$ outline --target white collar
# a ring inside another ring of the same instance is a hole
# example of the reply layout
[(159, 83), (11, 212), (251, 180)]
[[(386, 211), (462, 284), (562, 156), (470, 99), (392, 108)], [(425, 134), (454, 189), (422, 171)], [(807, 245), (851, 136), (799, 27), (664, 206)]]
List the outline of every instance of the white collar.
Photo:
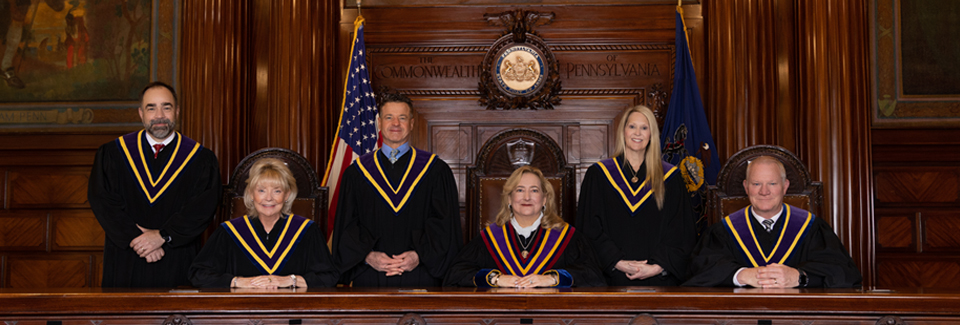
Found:
[(543, 216), (543, 212), (541, 211), (540, 215), (530, 226), (526, 227), (521, 227), (514, 216), (511, 219), (511, 224), (517, 233), (518, 234), (526, 238), (528, 238), (532, 232), (536, 230), (540, 226)]
[(171, 132), (171, 134), (166, 138), (161, 141), (155, 141), (151, 135), (147, 134), (145, 135), (149, 144), (151, 148), (156, 144), (162, 144), (165, 146), (169, 145), (173, 140), (175, 137), (176, 132)]
[[(784, 210), (784, 204), (781, 203), (781, 208), (779, 212), (769, 219), (773, 220), (775, 225), (779, 218), (782, 214)], [(751, 214), (756, 220), (762, 224), (762, 221), (766, 219), (758, 215), (753, 211), (755, 210), (751, 208), (750, 210)]]

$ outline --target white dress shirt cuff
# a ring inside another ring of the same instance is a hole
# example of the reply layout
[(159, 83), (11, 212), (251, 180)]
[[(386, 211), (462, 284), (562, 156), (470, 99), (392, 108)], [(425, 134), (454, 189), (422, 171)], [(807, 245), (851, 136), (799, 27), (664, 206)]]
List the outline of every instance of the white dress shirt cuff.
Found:
[(741, 267), (735, 274), (733, 278), (733, 284), (738, 287), (743, 287), (746, 285), (741, 283), (738, 280), (738, 276), (742, 271), (746, 269), (745, 267)]

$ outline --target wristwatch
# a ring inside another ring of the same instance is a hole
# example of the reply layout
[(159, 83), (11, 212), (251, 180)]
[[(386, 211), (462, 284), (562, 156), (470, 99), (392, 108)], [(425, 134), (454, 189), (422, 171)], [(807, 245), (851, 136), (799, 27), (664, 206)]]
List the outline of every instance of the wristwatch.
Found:
[(798, 287), (806, 287), (808, 284), (809, 280), (808, 276), (805, 271), (801, 269), (797, 269), (799, 272), (799, 276), (798, 283), (799, 283)]
[(164, 239), (165, 243), (170, 243), (172, 240), (172, 238), (165, 230), (161, 229), (160, 231), (159, 229), (159, 235)]
[(492, 271), (488, 273), (486, 278), (488, 283), (489, 284), (495, 287), (499, 287), (498, 283), (499, 277), (501, 273), (498, 271)]

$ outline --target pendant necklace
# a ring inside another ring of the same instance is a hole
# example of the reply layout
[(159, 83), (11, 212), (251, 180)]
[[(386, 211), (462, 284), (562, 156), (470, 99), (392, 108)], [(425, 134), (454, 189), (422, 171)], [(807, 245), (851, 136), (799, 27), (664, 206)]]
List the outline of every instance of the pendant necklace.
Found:
[(537, 233), (539, 229), (539, 228), (534, 230), (530, 235), (528, 239), (529, 241), (525, 244), (524, 245), (524, 240), (522, 238), (519, 234), (518, 232), (516, 235), (519, 243), (520, 243), (522, 250), (521, 254), (522, 258), (526, 259), (528, 257), (529, 253), (528, 248), (532, 245), (533, 241), (533, 239)]
[(624, 162), (625, 162), (623, 170), (624, 169), (625, 169), (629, 171), (633, 177), (630, 179), (632, 183), (635, 183), (639, 181), (638, 177), (636, 176), (636, 172), (633, 171), (632, 167), (626, 159), (624, 157)]

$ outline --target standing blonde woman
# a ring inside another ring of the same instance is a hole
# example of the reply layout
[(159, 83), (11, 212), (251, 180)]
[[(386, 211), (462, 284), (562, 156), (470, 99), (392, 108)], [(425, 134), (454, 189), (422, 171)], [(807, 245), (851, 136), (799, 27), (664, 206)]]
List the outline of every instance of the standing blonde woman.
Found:
[(577, 228), (592, 241), (608, 284), (616, 286), (677, 286), (684, 280), (690, 252), (696, 241), (695, 218), (682, 177), (676, 167), (661, 160), (660, 136), (655, 117), (648, 107), (640, 105), (628, 108), (623, 112), (617, 128), (616, 150), (613, 158), (604, 159), (589, 168), (583, 179), (578, 205)]
[(554, 189), (538, 168), (525, 166), (515, 170), (505, 183), (501, 196), (501, 207), (495, 222), (489, 225), (461, 251), (447, 275), (443, 285), (450, 286), (505, 287), (527, 288), (544, 287), (598, 286), (604, 285), (593, 250), (576, 229), (565, 222), (557, 213)]

